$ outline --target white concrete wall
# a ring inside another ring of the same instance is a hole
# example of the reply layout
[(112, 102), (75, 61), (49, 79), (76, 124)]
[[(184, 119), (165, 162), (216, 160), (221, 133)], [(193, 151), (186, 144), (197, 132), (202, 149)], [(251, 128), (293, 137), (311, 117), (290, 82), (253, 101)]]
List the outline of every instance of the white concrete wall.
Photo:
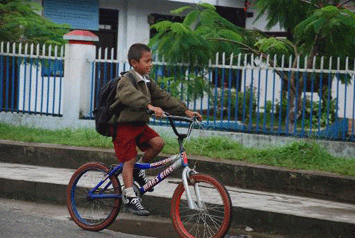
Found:
[(95, 58), (96, 51), (96, 47), (94, 45), (78, 44), (67, 44), (65, 48), (65, 56), (64, 73), (66, 80), (63, 86), (63, 97), (68, 98), (70, 100), (65, 99), (63, 102), (63, 117), (68, 120), (75, 120), (80, 117), (84, 116), (88, 116), (90, 113), (91, 94), (92, 64)]
[(255, 8), (249, 8), (248, 11), (249, 12), (253, 13), (253, 17), (249, 18), (246, 19), (246, 29), (257, 29), (262, 31), (275, 32), (281, 32), (285, 31), (284, 29), (279, 26), (279, 24), (269, 29), (266, 28), (267, 22), (267, 15), (263, 14), (265, 15), (261, 16), (257, 21), (256, 19), (258, 15), (258, 13)]
[(350, 81), (350, 84), (343, 84), (340, 80), (335, 77), (333, 78), (332, 85), (332, 91), (331, 91), (333, 99), (338, 98), (339, 105), (338, 112), (338, 116), (342, 118), (354, 118), (355, 116), (355, 112), (354, 83), (354, 77), (353, 75)]

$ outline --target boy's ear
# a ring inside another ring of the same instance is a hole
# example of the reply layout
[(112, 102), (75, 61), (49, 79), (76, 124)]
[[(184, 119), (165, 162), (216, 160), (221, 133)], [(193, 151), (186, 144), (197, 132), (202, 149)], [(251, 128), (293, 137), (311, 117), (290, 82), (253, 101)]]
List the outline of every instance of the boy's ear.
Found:
[(137, 64), (138, 63), (139, 63), (137, 60), (133, 59), (129, 62), (131, 66), (133, 66)]

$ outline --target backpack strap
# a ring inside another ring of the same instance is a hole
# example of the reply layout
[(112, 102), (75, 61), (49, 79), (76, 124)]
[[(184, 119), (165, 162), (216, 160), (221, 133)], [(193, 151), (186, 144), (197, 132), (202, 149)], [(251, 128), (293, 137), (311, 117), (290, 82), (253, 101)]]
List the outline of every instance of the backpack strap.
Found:
[[(128, 75), (133, 85), (136, 87), (137, 85), (136, 79), (134, 78), (133, 74), (128, 71), (125, 71), (120, 73), (121, 77), (126, 74)], [(151, 82), (146, 83), (147, 86), (150, 91), (151, 87)]]

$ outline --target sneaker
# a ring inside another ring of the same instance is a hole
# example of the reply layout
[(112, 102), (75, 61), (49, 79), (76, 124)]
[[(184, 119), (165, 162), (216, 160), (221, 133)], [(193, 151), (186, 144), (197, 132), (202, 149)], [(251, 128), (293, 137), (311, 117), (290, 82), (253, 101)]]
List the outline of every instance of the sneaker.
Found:
[(149, 214), (150, 213), (146, 210), (144, 208), (141, 203), (142, 199), (138, 197), (131, 197), (123, 196), (124, 199), (123, 200), (124, 204), (128, 211), (132, 213), (133, 214), (140, 216), (148, 216)]
[[(148, 181), (145, 174), (145, 170), (137, 169), (135, 168), (133, 171), (134, 182), (135, 181), (141, 186), (139, 187), (143, 187)], [(152, 188), (147, 191), (151, 192), (154, 191), (154, 188)]]

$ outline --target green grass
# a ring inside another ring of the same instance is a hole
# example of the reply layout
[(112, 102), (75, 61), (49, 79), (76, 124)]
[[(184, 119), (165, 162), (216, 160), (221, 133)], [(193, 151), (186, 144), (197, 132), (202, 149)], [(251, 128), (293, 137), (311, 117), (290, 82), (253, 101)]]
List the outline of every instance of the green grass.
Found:
[[(191, 138), (184, 144), (189, 154), (210, 157), (216, 159), (226, 159), (243, 161), (255, 164), (261, 164), (288, 168), (289, 169), (297, 169), (329, 172), (337, 174), (355, 176), (355, 159), (333, 157), (320, 145), (316, 143), (308, 143), (304, 141), (296, 142), (280, 147), (271, 147), (267, 149), (246, 148), (239, 143), (227, 138), (219, 137), (201, 137), (199, 138)], [(0, 139), (19, 141), (45, 143), (89, 147), (112, 148), (111, 138), (101, 136), (92, 129), (72, 129), (52, 130), (42, 129), (20, 126), (16, 126), (0, 123)], [(170, 154), (174, 154), (178, 152), (176, 139), (172, 138), (166, 138), (163, 136), (166, 143), (163, 153)]]
[(0, 139), (12, 140), (17, 141), (33, 142), (42, 143), (59, 144), (68, 145), (89, 147), (93, 147), (112, 148), (112, 143), (110, 138), (105, 137), (101, 136), (92, 129), (67, 129), (55, 130), (41, 129), (22, 126), (16, 126), (0, 123)]

